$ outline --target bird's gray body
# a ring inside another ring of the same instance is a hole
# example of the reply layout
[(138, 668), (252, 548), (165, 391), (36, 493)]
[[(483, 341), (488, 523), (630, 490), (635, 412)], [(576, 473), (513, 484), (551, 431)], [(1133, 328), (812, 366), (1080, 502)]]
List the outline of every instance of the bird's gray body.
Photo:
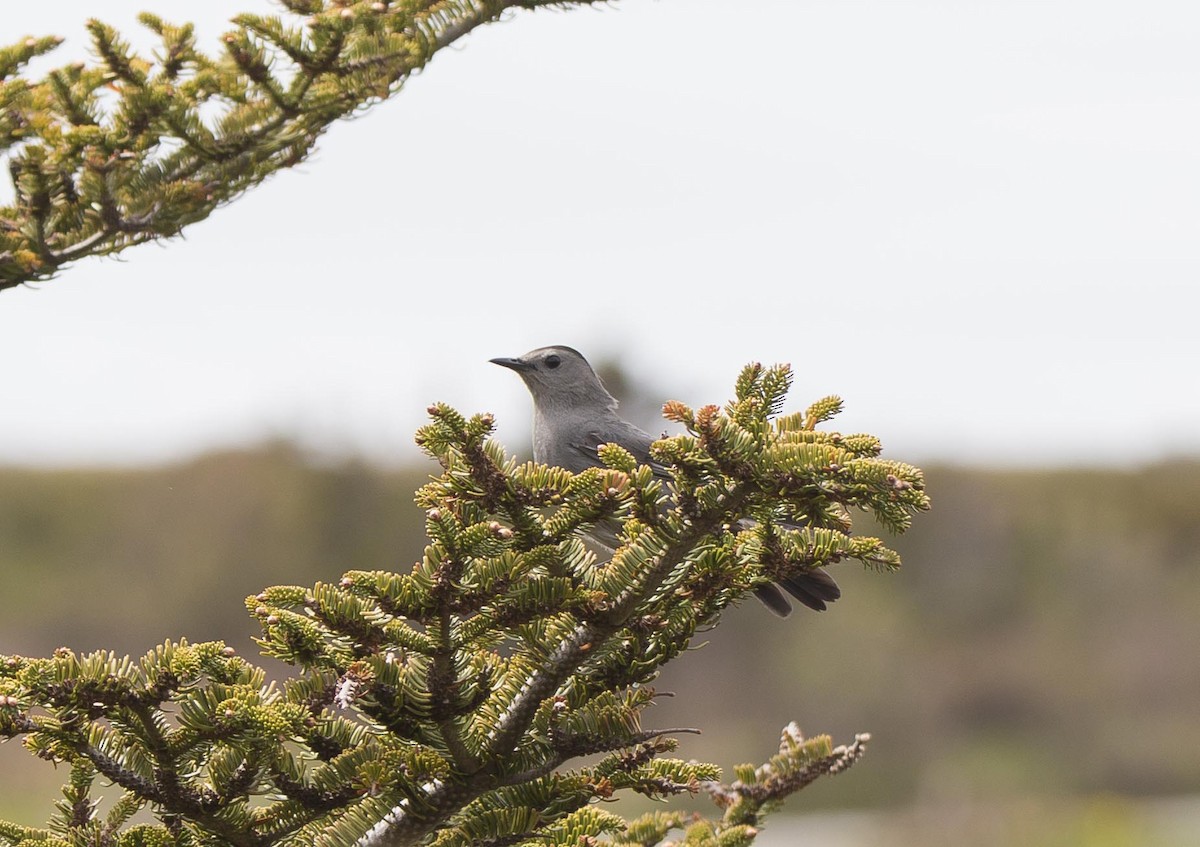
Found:
[[(575, 473), (600, 465), (597, 448), (606, 443), (615, 443), (629, 451), (640, 463), (650, 465), (661, 478), (670, 479), (667, 470), (650, 459), (649, 448), (656, 438), (618, 416), (617, 403), (581, 354), (567, 346), (552, 346), (535, 349), (518, 358), (498, 358), (490, 361), (518, 372), (529, 389), (534, 401), (533, 449), (535, 462), (564, 468)], [(824, 571), (812, 571), (782, 580), (780, 585), (808, 607), (818, 610), (841, 595), (835, 583)], [(790, 604), (775, 585), (764, 585), (755, 591), (759, 599), (778, 615), (790, 614)], [(595, 539), (611, 548), (617, 545), (616, 528), (599, 526), (592, 531)]]
[[(553, 416), (542, 412), (535, 412), (534, 420), (533, 449), (535, 461), (568, 469), (575, 473), (597, 465), (596, 448), (605, 443), (616, 443), (628, 450), (642, 463), (649, 463), (649, 447), (656, 439), (648, 433), (618, 417), (613, 409), (575, 409), (564, 415)], [(564, 438), (564, 433), (572, 433), (572, 438)]]

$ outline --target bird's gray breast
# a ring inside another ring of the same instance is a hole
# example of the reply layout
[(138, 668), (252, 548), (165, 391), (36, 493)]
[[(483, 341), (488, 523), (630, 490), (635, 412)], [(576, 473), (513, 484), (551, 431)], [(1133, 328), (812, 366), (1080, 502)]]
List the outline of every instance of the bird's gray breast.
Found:
[(564, 468), (573, 472), (578, 472), (600, 463), (593, 448), (590, 459), (583, 447), (586, 433), (593, 428), (588, 418), (555, 410), (548, 414), (544, 413), (535, 414), (534, 422), (533, 443), (534, 460), (540, 463)]

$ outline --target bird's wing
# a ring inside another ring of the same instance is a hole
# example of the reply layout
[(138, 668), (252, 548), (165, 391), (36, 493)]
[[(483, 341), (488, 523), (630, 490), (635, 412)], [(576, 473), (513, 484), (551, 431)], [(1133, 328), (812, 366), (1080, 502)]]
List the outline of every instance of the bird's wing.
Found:
[(614, 443), (624, 448), (640, 463), (651, 467), (656, 477), (666, 480), (671, 478), (669, 472), (665, 466), (651, 458), (649, 448), (657, 439), (639, 428), (621, 421), (621, 426), (602, 431), (598, 428), (588, 430), (574, 449), (585, 466), (599, 465), (597, 450), (603, 444)]

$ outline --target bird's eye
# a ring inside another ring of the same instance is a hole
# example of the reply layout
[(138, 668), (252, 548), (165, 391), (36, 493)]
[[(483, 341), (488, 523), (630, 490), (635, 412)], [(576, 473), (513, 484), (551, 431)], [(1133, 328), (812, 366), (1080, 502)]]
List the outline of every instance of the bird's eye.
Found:
[(554, 369), (558, 367), (561, 363), (561, 358), (556, 355), (549, 355), (544, 361), (547, 368)]

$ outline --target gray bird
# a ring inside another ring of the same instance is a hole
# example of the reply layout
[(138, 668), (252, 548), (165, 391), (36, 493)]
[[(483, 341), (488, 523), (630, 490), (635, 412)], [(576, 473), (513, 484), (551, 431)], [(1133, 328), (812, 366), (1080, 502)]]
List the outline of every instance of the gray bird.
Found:
[[(615, 443), (627, 450), (641, 463), (651, 466), (659, 477), (665, 480), (670, 478), (665, 468), (650, 459), (649, 448), (656, 438), (618, 416), (616, 399), (611, 396), (584, 357), (571, 347), (550, 346), (536, 349), (517, 358), (493, 358), (490, 362), (516, 371), (528, 387), (534, 402), (533, 452), (535, 461), (577, 473), (601, 464), (596, 449), (604, 443)], [(805, 606), (820, 611), (840, 596), (840, 590), (832, 578), (823, 570), (814, 570), (756, 588), (756, 596), (773, 612), (782, 617), (791, 613), (791, 606), (780, 587)], [(616, 546), (616, 533), (598, 526), (592, 533), (594, 539), (611, 548)]]

